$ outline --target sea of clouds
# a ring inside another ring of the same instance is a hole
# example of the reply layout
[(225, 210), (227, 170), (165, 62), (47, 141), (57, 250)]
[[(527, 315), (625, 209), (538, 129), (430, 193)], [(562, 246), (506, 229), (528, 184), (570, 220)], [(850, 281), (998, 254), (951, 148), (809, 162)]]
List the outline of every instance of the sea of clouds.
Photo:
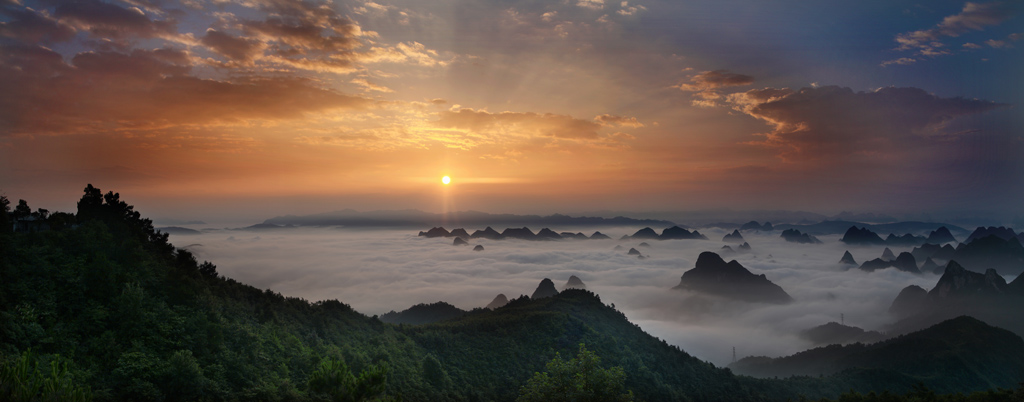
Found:
[[(799, 331), (844, 318), (846, 324), (868, 329), (882, 329), (893, 320), (886, 311), (901, 289), (911, 284), (931, 289), (939, 278), (933, 274), (916, 275), (892, 269), (869, 272), (839, 266), (838, 260), (849, 249), (858, 263), (881, 256), (884, 246), (852, 247), (839, 242), (840, 235), (818, 236), (825, 244), (794, 244), (780, 239), (778, 231), (742, 233), (754, 250), (748, 253), (722, 254), (726, 260), (735, 259), (754, 274), (764, 274), (796, 300), (786, 305), (735, 302), (672, 289), (703, 251), (718, 251), (725, 243), (720, 240), (728, 231), (714, 228), (700, 229), (710, 240), (580, 240), (544, 241), (470, 239), (471, 245), (483, 244), (485, 251), (473, 251), (471, 246), (452, 246), (452, 239), (417, 237), (417, 229), (301, 228), (257, 231), (231, 230), (205, 230), (199, 235), (172, 235), (171, 242), (195, 253), (199, 259), (212, 261), (223, 275), (253, 286), (308, 300), (337, 299), (368, 315), (404, 310), (414, 304), (444, 301), (466, 310), (486, 306), (499, 292), (511, 298), (531, 294), (543, 278), (551, 278), (560, 291), (571, 274), (577, 276), (607, 304), (612, 304), (645, 331), (718, 366), (730, 363), (734, 346), (738, 357), (754, 355), (784, 356), (815, 346), (798, 336)], [(597, 229), (616, 239), (640, 228), (617, 227), (609, 228), (551, 228), (557, 230), (590, 233)], [(649, 258), (642, 260), (625, 252), (634, 246)], [(897, 246), (892, 252), (911, 251)], [(637, 247), (645, 241), (652, 247)]]

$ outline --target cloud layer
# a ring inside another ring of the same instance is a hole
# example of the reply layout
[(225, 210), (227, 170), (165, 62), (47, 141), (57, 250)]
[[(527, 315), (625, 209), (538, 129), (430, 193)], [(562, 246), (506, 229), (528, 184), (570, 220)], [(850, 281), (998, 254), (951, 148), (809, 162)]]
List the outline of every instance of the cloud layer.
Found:
[[(578, 276), (607, 303), (612, 303), (645, 330), (702, 358), (723, 366), (731, 360), (731, 348), (735, 346), (739, 355), (788, 355), (811, 346), (796, 336), (797, 331), (846, 317), (845, 323), (878, 330), (890, 320), (884, 313), (899, 290), (912, 283), (929, 289), (938, 278), (931, 275), (916, 276), (891, 269), (870, 273), (857, 270), (845, 271), (836, 263), (848, 247), (838, 242), (838, 236), (824, 236), (825, 245), (796, 245), (782, 241), (775, 233), (743, 233), (754, 252), (727, 256), (726, 260), (735, 258), (756, 274), (764, 274), (794, 297), (796, 302), (784, 306), (741, 303), (670, 290), (702, 251), (716, 251), (724, 244), (716, 240), (653, 241), (650, 248), (640, 248), (650, 257), (644, 261), (612, 249), (616, 244), (636, 248), (639, 241), (572, 241), (548, 242), (472, 240), (486, 248), (482, 253), (451, 245), (450, 239), (431, 239), (415, 236), (415, 230), (305, 229), (279, 232), (216, 231), (197, 236), (172, 237), (172, 241), (217, 264), (219, 272), (243, 282), (311, 300), (336, 298), (369, 315), (407, 308), (413, 304), (446, 301), (466, 310), (484, 306), (499, 292), (509, 297), (531, 294), (542, 278), (551, 278), (560, 290), (570, 275)], [(880, 246), (850, 249), (858, 261), (876, 257), (883, 253)], [(599, 228), (613, 237), (634, 232), (637, 228)], [(720, 239), (727, 231), (707, 228), (708, 238)]]

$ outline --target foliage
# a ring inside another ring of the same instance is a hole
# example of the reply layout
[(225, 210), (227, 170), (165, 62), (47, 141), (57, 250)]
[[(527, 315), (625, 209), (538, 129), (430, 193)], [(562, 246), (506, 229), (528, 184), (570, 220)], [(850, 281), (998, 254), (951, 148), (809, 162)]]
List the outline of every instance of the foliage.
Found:
[(625, 373), (622, 367), (600, 368), (600, 358), (593, 352), (587, 350), (584, 344), (580, 344), (577, 356), (571, 360), (565, 361), (558, 355), (546, 365), (546, 372), (536, 373), (521, 390), (517, 402), (591, 401), (596, 402), (620, 402), (633, 400), (632, 391), (624, 392)]
[(309, 391), (314, 394), (322, 394), (335, 402), (353, 402), (379, 400), (384, 396), (387, 371), (386, 365), (372, 366), (363, 370), (358, 377), (352, 374), (347, 365), (342, 361), (330, 358), (321, 362), (320, 367), (310, 375), (308, 382)]
[(39, 361), (30, 351), (26, 351), (17, 358), (0, 367), (0, 400), (11, 402), (34, 401), (58, 401), (81, 402), (92, 400), (92, 394), (89, 387), (76, 384), (68, 370), (68, 363), (56, 355), (50, 362), (50, 369), (45, 374), (39, 370)]

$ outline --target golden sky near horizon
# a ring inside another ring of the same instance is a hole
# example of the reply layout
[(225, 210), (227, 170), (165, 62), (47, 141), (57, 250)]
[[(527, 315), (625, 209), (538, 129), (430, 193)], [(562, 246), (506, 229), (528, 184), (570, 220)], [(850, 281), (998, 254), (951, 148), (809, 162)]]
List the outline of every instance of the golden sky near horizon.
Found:
[[(342, 209), (449, 208), (507, 212), (737, 208), (801, 209), (835, 213), (841, 210), (958, 210), (977, 204), (977, 194), (987, 194), (982, 209), (1011, 214), (1024, 190), (1022, 119), (1014, 110), (1022, 99), (1021, 6), (1014, 2), (809, 5), (800, 2), (550, 1), (490, 1), (92, 0), (55, 1), (1, 0), (0, 6), (0, 192), (33, 205), (69, 210), (87, 182), (160, 214), (182, 216), (202, 210), (266, 216)], [(446, 174), (453, 180), (446, 189), (439, 181)]]

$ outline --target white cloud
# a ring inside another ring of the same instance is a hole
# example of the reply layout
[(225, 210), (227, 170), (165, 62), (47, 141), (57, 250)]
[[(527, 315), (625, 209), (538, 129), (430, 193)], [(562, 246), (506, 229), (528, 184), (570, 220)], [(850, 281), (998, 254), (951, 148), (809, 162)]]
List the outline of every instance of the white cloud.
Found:
[[(724, 257), (734, 258), (755, 274), (763, 274), (786, 290), (797, 301), (787, 305), (749, 304), (704, 297), (671, 290), (702, 251), (717, 251), (724, 243), (717, 241), (727, 232), (719, 229), (701, 229), (711, 240), (648, 241), (653, 247), (642, 250), (650, 257), (644, 261), (612, 249), (617, 245), (635, 248), (640, 241), (563, 241), (549, 242), (470, 240), (485, 247), (483, 252), (451, 245), (451, 239), (416, 237), (416, 230), (369, 230), (322, 228), (263, 232), (215, 231), (196, 236), (172, 236), (172, 243), (186, 245), (201, 258), (216, 263), (219, 273), (251, 285), (310, 300), (338, 299), (369, 315), (405, 309), (415, 304), (445, 301), (465, 310), (484, 306), (499, 292), (511, 298), (531, 294), (543, 277), (552, 279), (560, 290), (570, 275), (578, 276), (607, 303), (612, 303), (643, 329), (699, 357), (723, 366), (731, 360), (731, 347), (736, 346), (740, 356), (753, 355), (783, 356), (812, 346), (795, 335), (798, 331), (835, 320), (844, 313), (847, 324), (878, 330), (889, 321), (884, 311), (902, 288), (912, 283), (929, 289), (938, 279), (933, 275), (917, 276), (894, 270), (867, 272), (840, 269), (836, 262), (849, 247), (837, 241), (839, 235), (821, 236), (824, 245), (797, 245), (783, 241), (776, 233), (743, 233), (754, 252)], [(617, 238), (640, 228), (551, 228), (557, 231), (601, 232)], [(881, 256), (882, 247), (849, 248), (858, 261)]]

